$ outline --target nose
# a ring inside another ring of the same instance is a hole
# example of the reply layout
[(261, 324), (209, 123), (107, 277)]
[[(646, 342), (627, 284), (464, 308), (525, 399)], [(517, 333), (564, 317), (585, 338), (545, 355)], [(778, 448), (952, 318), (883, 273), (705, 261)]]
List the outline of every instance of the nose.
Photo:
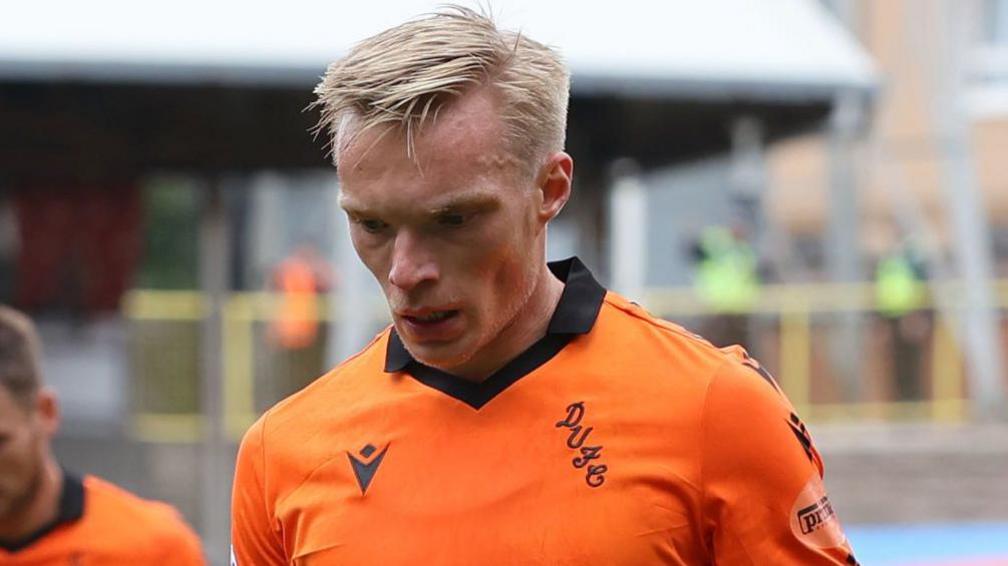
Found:
[(436, 281), (440, 275), (437, 264), (421, 238), (407, 230), (400, 230), (396, 236), (393, 249), (392, 260), (388, 277), (390, 283), (404, 291), (411, 291), (422, 283), (429, 281)]

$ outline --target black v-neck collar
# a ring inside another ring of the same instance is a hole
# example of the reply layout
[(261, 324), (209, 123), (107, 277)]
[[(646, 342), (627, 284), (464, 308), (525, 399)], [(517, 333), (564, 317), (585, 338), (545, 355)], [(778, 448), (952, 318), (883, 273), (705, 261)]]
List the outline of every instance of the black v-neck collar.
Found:
[(0, 541), (0, 548), (11, 553), (25, 549), (62, 525), (77, 521), (83, 516), (84, 508), (84, 489), (81, 479), (64, 471), (63, 476), (62, 489), (56, 518), (50, 523), (21, 539), (13, 541)]
[(461, 401), (478, 410), (508, 387), (550, 360), (578, 335), (588, 333), (594, 326), (606, 292), (579, 259), (573, 258), (547, 264), (552, 273), (565, 283), (564, 289), (547, 329), (547, 334), (484, 381), (477, 383), (463, 379), (416, 361), (407, 350), (394, 328), (390, 332), (386, 354), (385, 371), (390, 373), (404, 371), (426, 385)]

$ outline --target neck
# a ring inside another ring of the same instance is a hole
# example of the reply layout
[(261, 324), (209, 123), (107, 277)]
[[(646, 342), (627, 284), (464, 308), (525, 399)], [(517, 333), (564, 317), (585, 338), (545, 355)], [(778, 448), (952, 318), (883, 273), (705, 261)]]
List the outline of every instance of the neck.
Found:
[(449, 370), (452, 375), (474, 382), (482, 382), (541, 338), (546, 335), (549, 323), (563, 293), (564, 283), (555, 277), (544, 262), (533, 292), (528, 300), (511, 322), (490, 345), (483, 349), (488, 353), (493, 351), (493, 355), (478, 355), (464, 365)]
[(41, 469), (41, 475), (33, 497), (17, 508), (12, 514), (0, 518), (0, 541), (16, 541), (29, 536), (54, 521), (58, 515), (60, 499), (63, 487), (63, 473), (53, 457), (47, 457)]

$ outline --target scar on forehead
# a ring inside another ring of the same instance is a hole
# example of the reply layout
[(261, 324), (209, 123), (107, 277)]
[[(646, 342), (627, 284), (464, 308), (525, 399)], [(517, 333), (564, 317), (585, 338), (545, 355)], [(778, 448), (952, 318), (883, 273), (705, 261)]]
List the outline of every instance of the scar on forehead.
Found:
[(520, 160), (515, 156), (508, 152), (504, 151), (498, 151), (493, 153), (481, 155), (477, 160), (478, 165), (500, 169), (508, 168), (520, 164)]

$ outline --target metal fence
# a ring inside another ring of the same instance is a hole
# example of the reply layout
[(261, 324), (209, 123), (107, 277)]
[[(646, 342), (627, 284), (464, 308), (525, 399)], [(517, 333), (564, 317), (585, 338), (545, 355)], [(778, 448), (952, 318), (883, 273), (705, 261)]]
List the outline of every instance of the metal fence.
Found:
[[(797, 409), (810, 421), (910, 420), (960, 423), (971, 419), (967, 365), (953, 330), (954, 297), (963, 296), (955, 282), (933, 287), (934, 293), (953, 298), (938, 309), (931, 298), (915, 313), (926, 327), (914, 347), (918, 362), (919, 396), (909, 399), (893, 398), (893, 359), (885, 338), (890, 321), (876, 309), (874, 289), (870, 284), (821, 284), (766, 286), (752, 308), (732, 315), (746, 322), (750, 339), (744, 344), (774, 374)], [(132, 420), (130, 431), (137, 440), (155, 442), (198, 442), (202, 437), (203, 421), (199, 411), (199, 333), (207, 305), (199, 292), (135, 290), (127, 295), (123, 311), (131, 328)], [(282, 298), (266, 291), (228, 294), (222, 305), (223, 401), (226, 436), (236, 441), (262, 411), (327, 370), (325, 327), (338, 331), (340, 314), (324, 296), (317, 301), (317, 314), (323, 329), (317, 347), (295, 359), (269, 345), (268, 327), (278, 314)], [(651, 312), (704, 334), (704, 328), (725, 315), (708, 309), (690, 289), (648, 289), (642, 302)], [(857, 315), (859, 370), (856, 399), (844, 387), (845, 377), (830, 356), (830, 336), (844, 315)], [(1003, 345), (1008, 343), (1008, 280), (994, 283)], [(384, 303), (376, 302), (370, 310), (376, 331), (388, 322)]]

